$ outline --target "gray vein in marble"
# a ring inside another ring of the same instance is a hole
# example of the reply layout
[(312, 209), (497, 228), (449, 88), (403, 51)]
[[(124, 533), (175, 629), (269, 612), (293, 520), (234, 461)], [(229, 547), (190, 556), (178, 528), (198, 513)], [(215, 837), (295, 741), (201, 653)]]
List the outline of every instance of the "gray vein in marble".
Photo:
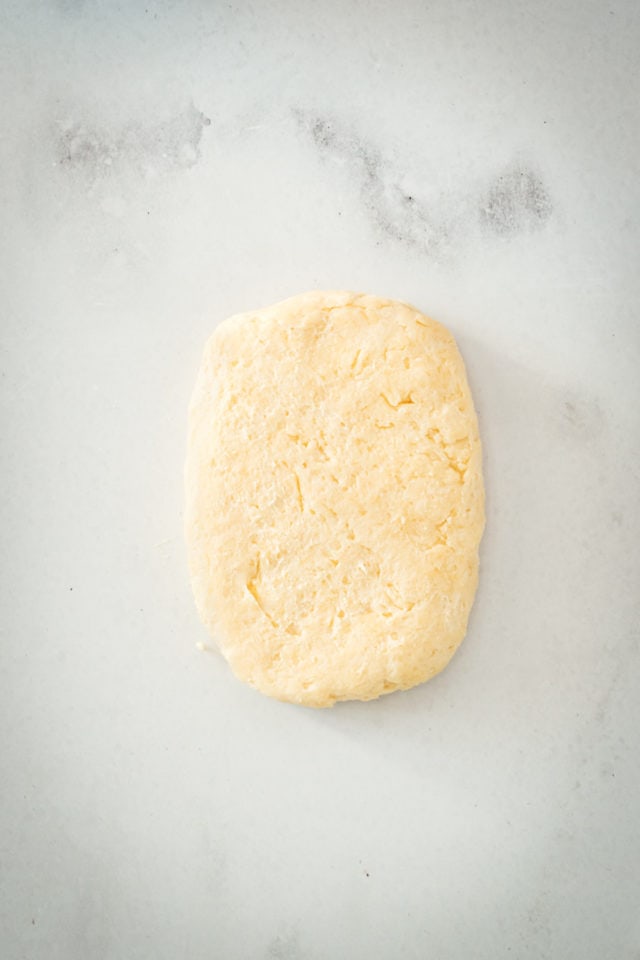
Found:
[(333, 120), (312, 115), (296, 108), (293, 113), (297, 123), (309, 136), (321, 154), (332, 156), (351, 165), (359, 180), (362, 199), (374, 225), (383, 234), (409, 247), (417, 249), (435, 259), (446, 257), (450, 249), (449, 227), (444, 217), (435, 216), (419, 198), (405, 192), (400, 185), (400, 178), (394, 168), (373, 145), (367, 143)]
[(601, 435), (605, 426), (605, 418), (603, 410), (595, 398), (567, 394), (562, 405), (560, 424), (561, 433), (566, 437), (572, 436), (576, 439), (584, 442), (594, 439)]
[(304, 954), (300, 945), (298, 928), (294, 927), (292, 930), (276, 937), (269, 943), (267, 955), (268, 960), (303, 960)]
[(544, 225), (552, 214), (552, 206), (549, 194), (541, 178), (537, 173), (523, 165), (514, 163), (494, 180), (480, 201), (479, 212), (481, 222), (489, 231), (501, 236), (507, 236), (536, 229)]
[(197, 163), (201, 155), (201, 142), (204, 129), (212, 122), (191, 103), (186, 109), (165, 120), (131, 120), (118, 127), (100, 126), (95, 123), (81, 121), (71, 118), (54, 124), (54, 154), (57, 166), (70, 173), (82, 173), (88, 180), (93, 181), (109, 176), (114, 170), (125, 168), (141, 172), (150, 169), (167, 171), (192, 167)]
[(460, 190), (458, 195), (441, 195), (438, 199), (429, 201), (402, 188), (403, 174), (378, 149), (335, 120), (294, 108), (293, 116), (300, 129), (304, 131), (321, 155), (350, 165), (359, 183), (362, 200), (373, 224), (380, 233), (435, 260), (450, 261), (473, 237), (511, 238), (544, 227), (553, 213), (551, 198), (541, 176), (529, 165), (517, 159), (487, 181)]

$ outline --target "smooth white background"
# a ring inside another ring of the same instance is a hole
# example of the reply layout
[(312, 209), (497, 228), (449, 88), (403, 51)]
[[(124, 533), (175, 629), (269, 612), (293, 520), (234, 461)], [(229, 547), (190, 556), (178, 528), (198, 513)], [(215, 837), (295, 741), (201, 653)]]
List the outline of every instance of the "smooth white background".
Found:
[[(636, 960), (640, 954), (638, 543), (639, 366), (638, 5), (632, 2), (470, 2), (104, 2), (3, 3), (0, 60), (2, 76), (0, 287), (2, 338), (2, 542), (0, 955), (7, 960), (321, 960), (335, 958)], [(195, 650), (204, 635), (191, 602), (182, 537), (182, 478), (186, 407), (204, 341), (219, 319), (312, 288), (349, 288), (407, 300), (451, 326), (467, 361), (485, 444), (488, 523), (482, 550), (481, 582), (467, 640), (444, 675), (408, 693), (320, 712), (274, 703), (236, 682), (221, 659)]]

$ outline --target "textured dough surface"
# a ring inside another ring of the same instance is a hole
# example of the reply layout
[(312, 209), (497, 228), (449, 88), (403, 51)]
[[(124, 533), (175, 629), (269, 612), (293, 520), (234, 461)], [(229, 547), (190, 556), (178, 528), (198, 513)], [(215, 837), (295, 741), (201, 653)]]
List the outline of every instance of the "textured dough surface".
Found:
[(186, 480), (186, 529), (191, 577), (198, 611), (236, 675), (264, 693), (279, 699), (319, 707), (350, 699), (366, 700), (425, 681), (444, 668), (464, 636), (477, 584), (478, 550), (484, 523), (481, 453), (476, 417), (462, 360), (450, 332), (406, 304), (344, 292), (314, 292), (223, 321), (208, 341), (191, 403)]

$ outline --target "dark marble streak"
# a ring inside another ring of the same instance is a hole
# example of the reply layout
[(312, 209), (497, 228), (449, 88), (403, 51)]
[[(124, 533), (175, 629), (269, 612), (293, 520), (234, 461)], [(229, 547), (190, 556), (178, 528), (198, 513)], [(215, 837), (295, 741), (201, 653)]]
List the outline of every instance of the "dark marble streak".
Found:
[(321, 154), (335, 157), (350, 164), (359, 180), (362, 199), (372, 221), (380, 233), (435, 259), (445, 258), (450, 252), (451, 240), (448, 224), (442, 216), (437, 216), (417, 197), (408, 194), (401, 188), (399, 174), (377, 149), (334, 120), (320, 117), (297, 109), (293, 111), (297, 124), (310, 138)]
[(550, 196), (540, 176), (528, 167), (514, 163), (493, 180), (486, 193), (480, 200), (479, 211), (481, 223), (490, 231), (499, 236), (507, 236), (536, 229), (544, 225), (551, 216), (553, 209)]
[(293, 113), (297, 125), (310, 139), (322, 156), (335, 158), (350, 165), (359, 182), (362, 200), (373, 224), (378, 232), (437, 261), (449, 261), (474, 237), (512, 238), (544, 227), (554, 212), (551, 198), (541, 176), (525, 163), (515, 160), (503, 170), (483, 182), (461, 187), (457, 195), (443, 196), (433, 203), (407, 193), (401, 187), (402, 173), (387, 160), (378, 149), (360, 138), (350, 129), (330, 118), (318, 116), (296, 108)]

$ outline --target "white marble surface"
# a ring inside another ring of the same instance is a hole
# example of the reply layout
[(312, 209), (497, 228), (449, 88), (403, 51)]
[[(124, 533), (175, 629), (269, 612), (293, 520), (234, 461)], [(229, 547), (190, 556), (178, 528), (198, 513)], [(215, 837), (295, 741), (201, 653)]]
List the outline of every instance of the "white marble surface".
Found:
[[(638, 596), (639, 315), (638, 56), (640, 8), (631, 1), (347, 2), (9, 2), (0, 13), (3, 130), (1, 139), (2, 525), (0, 955), (7, 960), (371, 960), (637, 959), (639, 954), (640, 802)], [(318, 713), (271, 702), (235, 681), (222, 662), (194, 648), (203, 637), (190, 597), (181, 532), (185, 411), (203, 341), (223, 316), (317, 287), (345, 287), (406, 299), (450, 325), (466, 356), (485, 439), (488, 510), (481, 583), (467, 641), (443, 676), (409, 693)]]

